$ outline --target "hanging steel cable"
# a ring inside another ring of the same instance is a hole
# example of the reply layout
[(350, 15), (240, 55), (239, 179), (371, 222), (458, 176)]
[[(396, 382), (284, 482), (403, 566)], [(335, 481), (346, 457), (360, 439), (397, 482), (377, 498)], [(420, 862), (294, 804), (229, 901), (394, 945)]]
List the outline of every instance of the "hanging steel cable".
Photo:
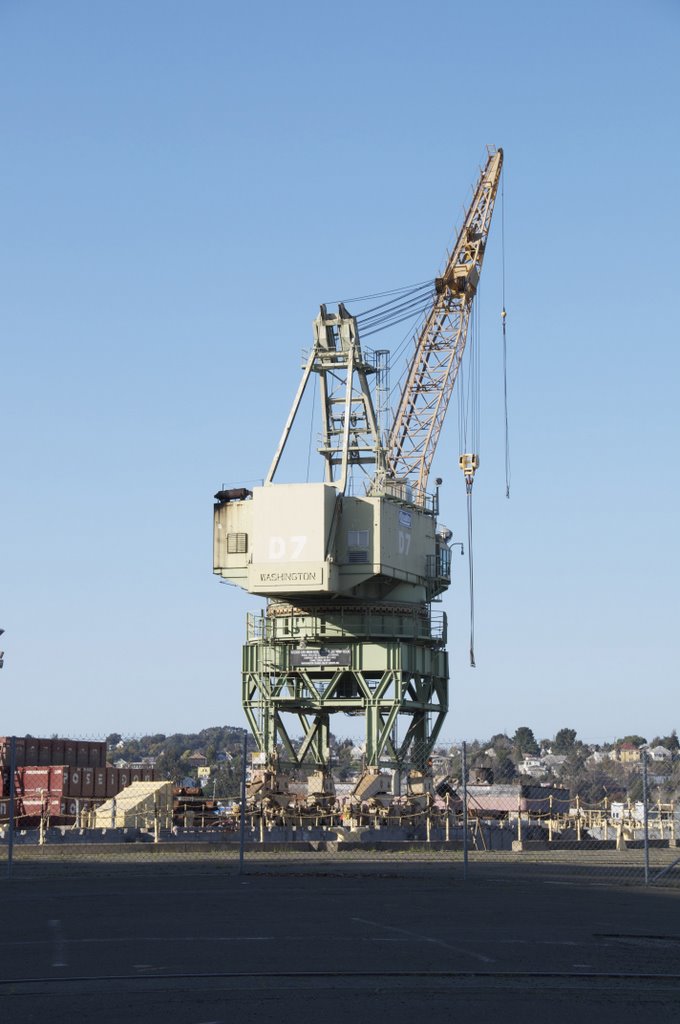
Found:
[(362, 333), (364, 337), (377, 333), (387, 328), (396, 326), (409, 320), (418, 322), (417, 321), (421, 320), (429, 308), (429, 302), (424, 306), (419, 306), (408, 310), (401, 315), (368, 329), (364, 329)]
[(363, 337), (396, 325), (408, 319), (423, 315), (431, 306), (435, 291), (435, 282), (431, 279), (426, 281), (404, 287), (342, 300), (345, 307), (354, 302), (390, 296), (388, 300), (358, 311), (354, 315)]
[(480, 436), (480, 382), (481, 362), (480, 325), (479, 306), (475, 305), (471, 312), (468, 344), (466, 358), (459, 372), (458, 409), (459, 447), (460, 454), (459, 465), (465, 476), (467, 519), (467, 544), (469, 583), (470, 629), (469, 658), (471, 667), (476, 667), (474, 648), (475, 644), (474, 630), (475, 626), (473, 537), (473, 507), (472, 498), (475, 473), (479, 466)]
[(357, 322), (363, 336), (376, 333), (412, 318), (422, 316), (431, 306), (435, 293), (434, 282), (429, 282), (427, 286), (416, 289), (401, 295), (395, 300), (361, 312), (356, 315)]
[(422, 297), (412, 298), (391, 308), (387, 311), (367, 317), (357, 316), (358, 324), (365, 329), (375, 330), (382, 328), (408, 315), (428, 308), (431, 303), (433, 291)]
[(502, 310), (501, 314), (502, 326), (503, 369), (504, 407), (505, 437), (505, 468), (506, 498), (510, 499), (510, 483), (511, 479), (510, 458), (508, 399), (507, 372), (507, 348), (506, 325), (507, 317), (505, 291), (506, 286), (505, 263), (505, 229), (504, 200), (504, 180), (505, 174), (503, 170), (501, 177), (501, 244), (502, 278)]
[(350, 303), (358, 302), (382, 297), (386, 295), (399, 294), (430, 284), (430, 280), (407, 285), (399, 288), (391, 289), (355, 297), (346, 298), (339, 300), (334, 300), (325, 304), (327, 305), (338, 305), (342, 302), (346, 306)]
[(382, 310), (389, 314), (395, 307), (400, 305), (410, 297), (425, 292), (432, 294), (434, 287), (434, 281), (431, 280), (420, 285), (404, 291), (400, 292), (397, 298), (370, 308), (363, 310), (356, 314), (357, 320), (365, 319), (378, 311)]

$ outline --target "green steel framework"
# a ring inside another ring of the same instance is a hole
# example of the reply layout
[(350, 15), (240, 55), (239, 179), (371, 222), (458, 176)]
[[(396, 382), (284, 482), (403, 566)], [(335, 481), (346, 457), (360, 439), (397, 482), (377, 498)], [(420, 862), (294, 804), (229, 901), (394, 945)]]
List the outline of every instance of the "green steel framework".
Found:
[[(404, 770), (424, 769), (448, 709), (448, 670), (446, 650), (446, 616), (442, 613), (433, 620), (427, 609), (402, 608), (398, 613), (354, 606), (329, 613), (323, 608), (294, 609), (286, 616), (277, 604), (276, 614), (248, 615), (248, 640), (243, 649), (243, 707), (260, 748), (272, 759), (280, 752), (281, 759), (297, 765), (306, 763), (322, 770), (329, 765), (330, 716), (341, 712), (360, 716), (365, 720), (366, 767), (383, 767)], [(292, 666), (290, 661), (300, 637), (331, 661), (335, 655), (348, 664)], [(296, 746), (282, 715), (291, 713), (302, 742)], [(400, 740), (395, 739), (398, 716), (404, 716), (408, 722)]]

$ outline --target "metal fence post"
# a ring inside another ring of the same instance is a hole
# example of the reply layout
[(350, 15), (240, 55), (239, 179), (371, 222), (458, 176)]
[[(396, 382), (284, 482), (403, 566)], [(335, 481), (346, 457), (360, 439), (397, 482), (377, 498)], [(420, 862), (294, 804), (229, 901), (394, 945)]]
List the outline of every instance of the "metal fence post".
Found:
[(463, 879), (467, 881), (468, 857), (468, 805), (467, 782), (467, 756), (466, 741), (462, 742), (462, 765), (463, 787)]
[(647, 752), (645, 749), (642, 754), (642, 775), (643, 797), (643, 833), (644, 855), (644, 884), (649, 885), (649, 850), (648, 817), (648, 789), (647, 766)]
[(153, 809), (154, 819), (154, 843), (157, 844), (160, 842), (160, 828), (159, 811), (158, 802), (157, 798), (154, 798), (154, 805)]
[(240, 817), (239, 861), (239, 875), (243, 870), (245, 841), (246, 794), (246, 779), (247, 757), (247, 744), (248, 734), (246, 729), (244, 736), (242, 773), (241, 784)]
[(8, 878), (12, 878), (13, 860), (14, 832), (15, 826), (15, 784), (16, 762), (16, 737), (12, 736), (10, 742), (10, 776), (8, 842), (8, 863), (7, 870)]

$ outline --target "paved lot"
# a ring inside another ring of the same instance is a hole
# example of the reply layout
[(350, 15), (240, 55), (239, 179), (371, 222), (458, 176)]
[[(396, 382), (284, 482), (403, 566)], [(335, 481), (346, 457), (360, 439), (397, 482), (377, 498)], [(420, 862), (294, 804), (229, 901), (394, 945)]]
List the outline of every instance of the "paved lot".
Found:
[(220, 866), (197, 862), (139, 865), (112, 864), (89, 877), (58, 867), (52, 878), (20, 877), (0, 884), (3, 926), (0, 941), (0, 1020), (11, 1022), (134, 1021), (203, 1024), (221, 1022), (378, 1020), (448, 1022), (470, 1013), (477, 1020), (570, 1021), (583, 1014), (604, 1023), (632, 1016), (637, 1021), (680, 1020), (680, 892), (618, 886), (606, 868), (585, 878), (518, 860), (480, 863), (464, 884), (459, 863), (356, 858), (342, 863), (296, 859), (275, 867), (273, 861), (250, 865), (257, 872), (238, 877), (233, 861)]

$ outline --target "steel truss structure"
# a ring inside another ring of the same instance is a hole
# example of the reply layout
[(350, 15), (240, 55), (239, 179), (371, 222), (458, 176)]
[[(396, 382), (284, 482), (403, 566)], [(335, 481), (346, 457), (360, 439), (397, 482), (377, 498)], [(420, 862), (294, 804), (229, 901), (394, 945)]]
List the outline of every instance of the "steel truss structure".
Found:
[[(446, 617), (442, 614), (432, 629), (428, 618), (411, 614), (378, 616), (368, 608), (364, 617), (354, 606), (347, 615), (355, 623), (363, 617), (366, 638), (342, 632), (341, 611), (330, 616), (296, 614), (282, 618), (280, 613), (249, 618), (249, 641), (244, 648), (242, 701), (245, 713), (261, 750), (296, 765), (308, 764), (323, 770), (329, 763), (330, 719), (336, 713), (359, 715), (365, 720), (366, 768), (383, 767), (404, 771), (424, 769), (448, 711), (448, 671), (446, 651)], [(327, 659), (344, 663), (335, 665), (299, 664), (305, 660), (292, 637), (304, 635), (313, 652), (323, 640)], [(291, 714), (302, 743), (294, 744), (283, 716)], [(397, 729), (400, 716), (406, 719), (406, 729), (398, 740)], [(415, 624), (419, 636), (400, 635), (411, 631)]]
[(478, 284), (502, 167), (503, 153), (501, 149), (491, 152), (476, 186), (474, 197), (443, 274), (436, 282), (436, 299), (417, 339), (414, 356), (404, 380), (401, 396), (388, 444), (388, 462), (392, 476), (410, 481), (416, 495), (424, 495), (431, 466), (443, 422), (461, 363), (467, 338), (469, 319)]

